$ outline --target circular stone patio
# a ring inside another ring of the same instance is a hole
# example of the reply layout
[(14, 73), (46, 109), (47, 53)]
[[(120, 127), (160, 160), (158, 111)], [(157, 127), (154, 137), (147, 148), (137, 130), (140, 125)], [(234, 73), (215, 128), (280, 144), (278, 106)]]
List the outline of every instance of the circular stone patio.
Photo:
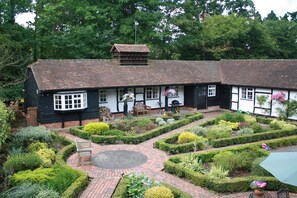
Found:
[(141, 153), (133, 151), (123, 150), (117, 150), (113, 151), (107, 151), (100, 153), (97, 154), (93, 159), (93, 165), (99, 167), (107, 169), (128, 169), (137, 167), (147, 162), (148, 158), (147, 156)]

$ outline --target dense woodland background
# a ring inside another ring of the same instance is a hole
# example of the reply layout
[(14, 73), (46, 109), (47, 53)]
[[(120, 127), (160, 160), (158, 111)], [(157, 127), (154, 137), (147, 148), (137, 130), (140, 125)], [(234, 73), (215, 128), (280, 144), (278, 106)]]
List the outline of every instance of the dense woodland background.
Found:
[[(18, 98), (22, 97), (23, 83), (27, 65), (39, 59), (104, 59), (111, 58), (110, 50), (113, 43), (135, 43), (135, 27), (137, 34), (136, 43), (148, 45), (151, 50), (150, 59), (158, 59), (203, 60), (236, 59), (297, 59), (297, 12), (288, 13), (281, 17), (277, 17), (272, 11), (268, 16), (262, 16), (256, 11), (252, 0), (99, 0), (39, 0), (35, 3), (30, 0), (0, 0), (0, 98), (5, 100)], [(16, 15), (30, 11), (36, 12), (35, 22), (27, 27), (20, 26), (15, 21)]]

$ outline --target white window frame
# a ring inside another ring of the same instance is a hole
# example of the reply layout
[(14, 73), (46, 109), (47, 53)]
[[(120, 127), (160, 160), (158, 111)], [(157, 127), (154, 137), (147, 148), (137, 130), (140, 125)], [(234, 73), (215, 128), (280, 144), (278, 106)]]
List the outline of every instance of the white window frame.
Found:
[(179, 97), (179, 93), (178, 95), (179, 91), (179, 87), (177, 86), (170, 86), (169, 89), (171, 89), (175, 90), (175, 94), (172, 95), (168, 97), (171, 97), (169, 98)]
[(79, 110), (86, 109), (87, 107), (87, 93), (85, 92), (61, 92), (53, 95), (54, 105), (54, 110), (59, 111), (64, 111)]
[(99, 103), (107, 103), (107, 90), (105, 89), (101, 89), (103, 90), (99, 90)]
[(215, 97), (216, 95), (216, 85), (208, 85), (208, 97)]
[[(124, 88), (122, 88), (118, 90), (118, 98), (120, 102), (122, 102), (123, 96), (123, 95), (127, 93), (124, 93)], [(134, 92), (133, 88), (128, 88), (127, 91), (129, 93), (134, 93)], [(133, 101), (133, 99), (129, 99), (128, 101)]]
[(241, 89), (241, 99), (248, 100), (253, 100), (254, 94), (254, 90), (253, 88), (243, 87)]
[(149, 100), (159, 99), (159, 87), (146, 87), (145, 92), (145, 97), (148, 101)]

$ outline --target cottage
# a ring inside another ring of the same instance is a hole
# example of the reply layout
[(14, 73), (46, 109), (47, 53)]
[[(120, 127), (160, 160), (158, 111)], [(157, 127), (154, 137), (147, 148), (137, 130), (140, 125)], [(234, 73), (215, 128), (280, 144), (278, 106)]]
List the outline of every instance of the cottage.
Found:
[[(127, 92), (134, 92), (135, 100), (128, 101), (128, 110), (132, 110), (135, 102), (142, 102), (154, 109), (164, 108), (165, 102), (164, 90), (169, 87), (177, 91), (169, 99), (169, 104), (174, 100), (178, 100), (183, 106), (201, 109), (205, 109), (212, 106), (216, 106), (227, 109), (248, 111), (252, 113), (276, 116), (276, 106), (270, 100), (272, 94), (282, 91), (287, 99), (297, 97), (297, 60), (251, 60), (205, 61), (148, 60), (149, 49), (144, 45), (115, 44), (111, 50), (114, 58), (107, 60), (40, 60), (28, 66), (27, 79), (25, 83), (25, 103), (29, 120), (34, 124), (40, 124), (50, 127), (64, 127), (84, 124), (88, 122), (98, 120), (100, 107), (108, 107), (112, 113), (123, 112), (122, 96)], [(261, 95), (267, 95), (269, 99), (263, 104), (259, 105), (256, 97)]]

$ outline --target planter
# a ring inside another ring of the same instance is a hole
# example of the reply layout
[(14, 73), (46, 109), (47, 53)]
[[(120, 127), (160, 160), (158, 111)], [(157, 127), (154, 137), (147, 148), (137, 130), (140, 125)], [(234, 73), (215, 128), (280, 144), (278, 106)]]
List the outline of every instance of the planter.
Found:
[(263, 196), (264, 195), (264, 191), (258, 189), (254, 189), (254, 194), (258, 196)]

